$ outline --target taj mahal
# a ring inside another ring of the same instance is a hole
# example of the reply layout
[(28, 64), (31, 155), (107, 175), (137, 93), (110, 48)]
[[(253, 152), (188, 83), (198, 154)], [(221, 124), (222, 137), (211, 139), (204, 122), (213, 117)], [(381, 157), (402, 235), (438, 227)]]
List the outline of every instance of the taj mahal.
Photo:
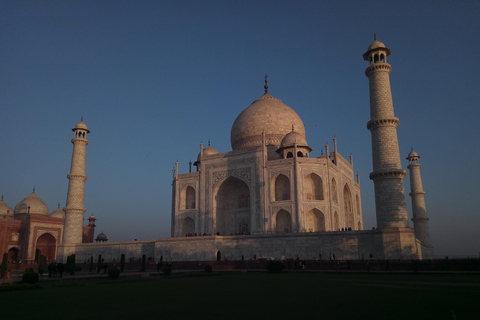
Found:
[[(73, 150), (66, 206), (61, 211), (59, 207), (51, 218), (55, 230), (49, 230), (48, 219), (43, 218), (43, 224), (32, 232), (28, 224), (23, 223), (24, 229), (10, 232), (0, 247), (6, 253), (14, 248), (26, 261), (45, 250), (35, 244), (47, 234), (50, 260), (65, 261), (67, 256), (73, 254), (80, 260), (101, 255), (106, 261), (119, 260), (123, 253), (127, 258), (145, 255), (156, 261), (190, 261), (293, 258), (312, 259), (333, 254), (339, 259), (359, 259), (373, 255), (379, 259), (433, 259), (434, 249), (430, 241), (427, 212), (424, 199), (418, 154), (413, 150), (406, 156), (409, 172), (413, 227), (409, 227), (404, 182), (407, 172), (403, 169), (397, 137), (397, 128), (400, 122), (394, 113), (389, 77), (392, 67), (386, 60), (392, 51), (375, 38), (362, 57), (368, 64), (365, 73), (369, 81), (370, 103), (370, 120), (366, 125), (371, 135), (373, 170), (369, 177), (374, 183), (377, 227), (366, 231), (363, 225), (360, 179), (354, 170), (352, 156), (346, 158), (338, 152), (336, 138), (332, 146), (324, 145), (320, 157), (312, 158), (303, 122), (294, 110), (270, 94), (266, 76), (263, 94), (237, 116), (231, 128), (231, 151), (219, 152), (210, 145), (201, 144), (197, 158), (187, 173), (179, 173), (177, 161), (172, 178), (171, 237), (145, 241), (103, 242), (92, 243), (95, 217), (90, 216), (88, 225), (84, 226), (86, 165), (89, 130), (83, 120), (74, 127)], [(12, 211), (4, 201), (0, 201), (0, 225), (18, 220), (33, 221), (41, 217), (32, 210), (28, 198), (38, 204), (40, 200), (36, 195), (25, 198), (21, 207)], [(30, 234), (25, 244), (22, 232)]]

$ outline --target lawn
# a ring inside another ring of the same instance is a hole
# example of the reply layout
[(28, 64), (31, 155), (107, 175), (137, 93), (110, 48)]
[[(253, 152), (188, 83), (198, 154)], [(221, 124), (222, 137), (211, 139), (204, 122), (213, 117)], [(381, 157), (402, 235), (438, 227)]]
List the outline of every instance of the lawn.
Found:
[(350, 319), (459, 319), (480, 319), (480, 275), (381, 274), (291, 273), (273, 274), (257, 273), (214, 274), (210, 276), (188, 277), (178, 275), (132, 279), (67, 281), (41, 284), (42, 289), (0, 292), (1, 310), (0, 319), (168, 319)]

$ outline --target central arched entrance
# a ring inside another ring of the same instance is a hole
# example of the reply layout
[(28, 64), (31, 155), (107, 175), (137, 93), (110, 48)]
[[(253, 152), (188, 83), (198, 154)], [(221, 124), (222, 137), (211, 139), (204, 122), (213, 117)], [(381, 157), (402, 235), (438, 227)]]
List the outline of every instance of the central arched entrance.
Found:
[(49, 233), (45, 233), (37, 239), (36, 246), (36, 252), (35, 257), (38, 262), (38, 257), (40, 254), (46, 256), (47, 260), (48, 261), (52, 261), (56, 259), (56, 240), (54, 236)]
[(251, 210), (250, 209), (250, 191), (246, 183), (239, 179), (233, 177), (229, 177), (221, 184), (215, 197), (216, 221), (216, 231), (221, 235), (246, 234), (250, 233)]

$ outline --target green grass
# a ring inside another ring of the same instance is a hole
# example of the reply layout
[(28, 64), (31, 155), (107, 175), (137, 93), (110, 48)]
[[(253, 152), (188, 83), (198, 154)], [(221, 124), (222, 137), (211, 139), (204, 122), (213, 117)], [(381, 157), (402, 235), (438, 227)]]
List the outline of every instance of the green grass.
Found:
[(44, 289), (0, 292), (0, 300), (6, 308), (2, 308), (2, 319), (169, 319), (350, 319), (452, 319), (452, 309), (458, 320), (471, 319), (480, 319), (480, 275), (367, 274), (297, 273), (268, 274), (264, 273), (245, 273), (241, 274), (224, 274), (220, 276), (188, 277), (179, 276), (110, 280), (86, 280), (71, 282), (41, 283)]

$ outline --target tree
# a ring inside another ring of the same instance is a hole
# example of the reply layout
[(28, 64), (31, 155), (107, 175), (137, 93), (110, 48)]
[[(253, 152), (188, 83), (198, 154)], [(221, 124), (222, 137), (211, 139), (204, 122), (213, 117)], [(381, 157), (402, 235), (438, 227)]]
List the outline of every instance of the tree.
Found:
[(93, 270), (93, 255), (92, 257), (91, 255), (90, 260), (89, 272), (92, 272)]
[(120, 270), (123, 274), (125, 267), (125, 254), (121, 254), (120, 269)]
[(8, 253), (4, 253), (3, 255), (1, 267), (0, 271), (0, 275), (2, 278), (4, 274), (7, 269)]

